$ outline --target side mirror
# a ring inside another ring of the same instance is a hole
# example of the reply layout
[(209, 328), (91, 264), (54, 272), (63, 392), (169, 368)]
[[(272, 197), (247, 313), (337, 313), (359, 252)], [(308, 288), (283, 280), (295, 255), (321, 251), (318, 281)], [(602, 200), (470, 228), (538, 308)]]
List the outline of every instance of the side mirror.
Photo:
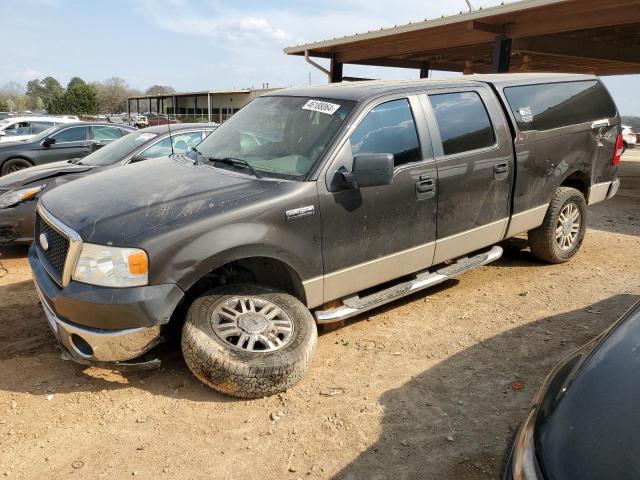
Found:
[(0, 130), (0, 137), (5, 136), (6, 136), (6, 132), (2, 130)]
[(55, 144), (56, 140), (52, 138), (46, 138), (43, 142), (43, 146), (48, 148), (49, 147), (54, 144)]
[(387, 185), (392, 183), (394, 168), (394, 154), (376, 154), (363, 154), (357, 155), (353, 158), (352, 171), (349, 173), (345, 167), (342, 167), (336, 172), (342, 179), (343, 186), (350, 188), (359, 188), (363, 187)]

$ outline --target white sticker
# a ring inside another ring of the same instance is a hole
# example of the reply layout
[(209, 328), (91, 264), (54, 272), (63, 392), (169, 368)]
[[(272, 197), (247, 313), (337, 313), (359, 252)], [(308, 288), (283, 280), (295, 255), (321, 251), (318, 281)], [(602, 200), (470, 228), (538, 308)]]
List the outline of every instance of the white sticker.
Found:
[(309, 100), (301, 109), (314, 111), (327, 114), (332, 115), (340, 108), (340, 104), (335, 104), (318, 100)]
[(150, 133), (142, 133), (144, 134), (140, 134), (138, 138), (143, 140), (147, 141), (157, 136), (156, 134)]
[(521, 117), (521, 121), (526, 123), (530, 123), (533, 122), (533, 115), (531, 107), (523, 107), (518, 110), (519, 113)]

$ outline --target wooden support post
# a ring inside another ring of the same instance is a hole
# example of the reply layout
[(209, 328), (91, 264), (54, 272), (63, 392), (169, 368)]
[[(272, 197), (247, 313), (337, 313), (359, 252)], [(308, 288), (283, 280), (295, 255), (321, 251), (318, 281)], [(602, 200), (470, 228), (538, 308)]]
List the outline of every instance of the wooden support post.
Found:
[(418, 77), (422, 79), (426, 78), (429, 78), (430, 68), (430, 63), (428, 62), (424, 62), (420, 68), (420, 77)]
[(512, 40), (504, 35), (497, 35), (494, 42), (492, 70), (495, 73), (505, 73), (509, 72), (510, 64)]
[(336, 61), (335, 56), (331, 59), (330, 76), (330, 83), (338, 83), (343, 81), (343, 64)]

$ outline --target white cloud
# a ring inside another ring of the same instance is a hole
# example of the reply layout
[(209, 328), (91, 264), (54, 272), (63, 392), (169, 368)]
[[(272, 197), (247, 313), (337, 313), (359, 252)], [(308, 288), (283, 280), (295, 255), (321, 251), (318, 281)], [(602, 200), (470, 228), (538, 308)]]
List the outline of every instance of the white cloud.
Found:
[[(254, 44), (264, 46), (264, 42), (271, 44), (280, 44), (285, 43), (290, 39), (290, 35), (281, 28), (274, 26), (270, 20), (259, 14), (254, 15), (243, 12), (217, 7), (214, 12), (195, 12), (186, 0), (142, 0), (139, 10), (156, 25), (161, 28), (175, 33), (198, 36), (225, 43), (226, 46)], [(170, 16), (166, 12), (171, 12)]]

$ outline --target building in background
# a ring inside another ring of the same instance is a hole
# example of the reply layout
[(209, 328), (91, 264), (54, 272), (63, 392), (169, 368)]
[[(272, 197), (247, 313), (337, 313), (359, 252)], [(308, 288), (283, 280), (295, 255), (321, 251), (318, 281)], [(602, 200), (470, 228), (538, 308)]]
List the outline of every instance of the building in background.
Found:
[(207, 91), (136, 96), (128, 98), (128, 114), (130, 118), (132, 114), (143, 114), (147, 115), (150, 125), (168, 123), (169, 119), (174, 119), (183, 122), (209, 122), (222, 123), (250, 101), (264, 93), (276, 90), (276, 88), (263, 88), (258, 89), (214, 90)]

